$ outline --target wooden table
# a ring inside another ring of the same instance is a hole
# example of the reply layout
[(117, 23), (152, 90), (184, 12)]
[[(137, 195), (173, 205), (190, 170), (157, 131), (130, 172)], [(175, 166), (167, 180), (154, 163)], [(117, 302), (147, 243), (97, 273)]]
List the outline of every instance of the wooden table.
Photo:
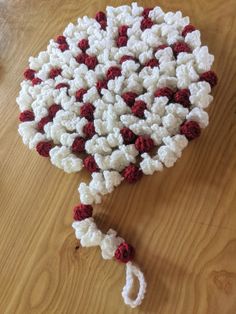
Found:
[(49, 39), (61, 32), (68, 23), (83, 15), (93, 16), (96, 11), (104, 9), (107, 4), (120, 5), (132, 1), (123, 1), (1, 0), (0, 5), (0, 99), (1, 103), (0, 154), (1, 167), (0, 192), (0, 313), (71, 313), (100, 313), (219, 314), (236, 314), (236, 202), (235, 125), (235, 57), (236, 25), (235, 14), (236, 4), (235, 0), (194, 1), (139, 1), (145, 6), (161, 5), (164, 10), (182, 10), (202, 32), (202, 40), (215, 56), (214, 69), (219, 77), (219, 83), (214, 92), (214, 101), (209, 109), (211, 123), (199, 139), (191, 143), (176, 166), (151, 176), (147, 176), (134, 186), (123, 184), (104, 200), (95, 210), (98, 223), (104, 231), (111, 226), (136, 247), (136, 260), (146, 274), (149, 289), (141, 308), (131, 310), (123, 304), (120, 293), (124, 283), (124, 265), (102, 259), (98, 248), (84, 249), (79, 247), (71, 226), (71, 209), (79, 200), (77, 188), (80, 181), (88, 178), (85, 172), (68, 175), (52, 166), (48, 160), (29, 150), (23, 144), (17, 132), (18, 110), (15, 100), (19, 90), (23, 70), (27, 65), (28, 57), (44, 50)]

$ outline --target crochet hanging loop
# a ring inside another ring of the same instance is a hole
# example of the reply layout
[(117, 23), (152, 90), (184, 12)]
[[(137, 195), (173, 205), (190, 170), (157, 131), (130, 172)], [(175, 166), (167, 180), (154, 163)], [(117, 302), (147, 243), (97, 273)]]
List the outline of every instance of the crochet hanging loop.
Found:
[[(126, 282), (124, 288), (123, 286), (122, 296), (124, 300), (125, 304), (129, 305), (130, 307), (134, 308), (141, 304), (145, 294), (147, 285), (143, 274), (140, 269), (131, 262), (126, 263)], [(130, 294), (134, 285), (134, 280), (135, 276), (138, 280), (139, 284), (139, 291), (138, 291), (136, 299), (131, 299)]]
[[(76, 208), (76, 214), (74, 218), (81, 219), (73, 222), (72, 226), (75, 230), (76, 237), (80, 242), (82, 247), (89, 247), (100, 246), (103, 259), (112, 259), (115, 255), (115, 251), (121, 246), (126, 248), (128, 244), (124, 245), (124, 239), (120, 238), (115, 230), (109, 229), (107, 233), (105, 234), (98, 228), (95, 222), (93, 217), (89, 217), (92, 215), (92, 211), (89, 205), (81, 205)], [(133, 308), (134, 308), (141, 304), (145, 294), (147, 285), (145, 279), (144, 275), (138, 266), (134, 265), (131, 261), (125, 261), (121, 259), (119, 261), (126, 263), (126, 282), (123, 288), (122, 292), (122, 296), (126, 305), (128, 305)], [(134, 286), (134, 280), (136, 276), (139, 284), (139, 289), (136, 298), (132, 299), (130, 296), (132, 290)]]

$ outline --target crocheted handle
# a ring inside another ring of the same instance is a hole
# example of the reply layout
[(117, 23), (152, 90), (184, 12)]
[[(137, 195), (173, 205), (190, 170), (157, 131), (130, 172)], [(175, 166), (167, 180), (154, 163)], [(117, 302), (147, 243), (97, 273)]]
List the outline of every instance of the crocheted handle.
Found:
[[(100, 246), (101, 250), (102, 257), (105, 259), (111, 259), (115, 258), (117, 261), (122, 262), (126, 264), (126, 283), (123, 289), (122, 294), (125, 303), (133, 308), (141, 304), (145, 294), (147, 285), (143, 274), (140, 269), (131, 262), (131, 258), (133, 258), (134, 250), (131, 246), (124, 241), (121, 237), (118, 237), (116, 231), (109, 229), (107, 233), (105, 234), (100, 230), (98, 228), (92, 217), (87, 218), (83, 219), (82, 218), (90, 216), (92, 213), (89, 208), (80, 206), (76, 210), (76, 218), (81, 219), (73, 222), (72, 226), (75, 230), (76, 238), (80, 240), (80, 242), (83, 247), (87, 247)], [(138, 278), (139, 284), (139, 290), (136, 299), (131, 299), (129, 296), (134, 284), (134, 277)]]
[[(143, 274), (139, 268), (130, 262), (129, 261), (126, 265), (126, 283), (123, 289), (122, 294), (125, 304), (129, 305), (130, 307), (134, 308), (141, 304), (145, 294), (147, 285)], [(137, 278), (139, 282), (139, 290), (136, 299), (131, 299), (130, 296), (129, 296), (134, 284), (134, 277), (138, 277)]]

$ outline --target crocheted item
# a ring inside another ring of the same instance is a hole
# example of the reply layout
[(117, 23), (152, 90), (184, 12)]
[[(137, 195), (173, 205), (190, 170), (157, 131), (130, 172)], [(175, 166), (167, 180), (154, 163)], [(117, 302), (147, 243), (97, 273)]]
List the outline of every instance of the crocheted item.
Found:
[[(214, 98), (209, 94), (218, 81), (216, 75), (211, 69), (214, 58), (208, 51), (208, 46), (201, 46), (200, 33), (180, 11), (164, 13), (160, 7), (150, 8), (143, 8), (134, 3), (130, 6), (107, 7), (106, 12), (98, 12), (94, 18), (85, 17), (79, 18), (76, 24), (70, 23), (61, 35), (50, 41), (46, 51), (40, 52), (37, 57), (30, 57), (29, 66), (24, 72), (24, 78), (17, 101), (21, 112), (20, 117), (19, 131), (24, 143), (44, 157), (49, 157), (52, 164), (68, 173), (79, 172), (84, 166), (91, 174), (91, 180), (88, 184), (81, 182), (78, 189), (81, 203), (75, 207), (73, 228), (77, 237), (85, 247), (100, 246), (103, 259), (114, 259), (126, 263), (126, 284), (122, 293), (125, 303), (133, 307), (141, 304), (146, 288), (146, 282), (140, 269), (133, 264), (134, 249), (111, 229), (104, 235), (97, 227), (92, 216), (92, 205), (100, 203), (103, 195), (110, 193), (124, 180), (130, 183), (138, 181), (143, 174), (150, 175), (157, 171), (162, 171), (164, 166), (169, 167), (173, 166), (190, 140), (195, 139), (208, 124), (208, 115), (205, 110)], [(135, 275), (139, 281), (140, 286), (136, 299), (132, 300), (129, 296)]]

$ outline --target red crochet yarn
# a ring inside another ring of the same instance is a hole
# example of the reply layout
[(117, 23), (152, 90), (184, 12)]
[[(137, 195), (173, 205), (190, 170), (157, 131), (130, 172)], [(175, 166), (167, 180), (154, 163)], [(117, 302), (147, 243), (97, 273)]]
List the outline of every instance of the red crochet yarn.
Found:
[(63, 52), (69, 49), (69, 45), (66, 43), (62, 43), (64, 44), (61, 44), (57, 47)]
[(102, 29), (105, 30), (107, 26), (107, 21), (105, 20), (103, 20), (99, 22)]
[(128, 37), (126, 36), (119, 36), (116, 41), (117, 47), (123, 47), (127, 45)]
[(99, 167), (98, 167), (94, 158), (92, 155), (90, 155), (86, 157), (83, 161), (84, 166), (90, 173), (97, 172), (99, 171)]
[(122, 175), (127, 182), (130, 183), (134, 183), (138, 181), (142, 176), (142, 171), (136, 166), (132, 164), (130, 164), (122, 171)]
[(85, 63), (89, 69), (94, 70), (92, 69), (96, 69), (95, 68), (98, 63), (97, 57), (95, 56), (87, 56), (85, 59)]
[(33, 86), (38, 85), (43, 81), (39, 78), (35, 77), (34, 77), (31, 82), (32, 82), (32, 84)]
[(38, 126), (37, 127), (39, 132), (44, 132), (44, 126), (48, 123), (52, 121), (52, 118), (49, 116), (45, 116), (47, 117), (43, 117), (38, 123)]
[(120, 262), (124, 263), (128, 263), (128, 262), (133, 260), (134, 259), (135, 251), (133, 247), (129, 244), (125, 242), (122, 242), (117, 248), (114, 255), (115, 259)]
[(141, 21), (141, 25), (140, 27), (143, 32), (145, 29), (148, 29), (152, 27), (153, 25), (153, 21), (149, 18), (145, 18)]
[(178, 103), (182, 104), (185, 108), (189, 108), (191, 104), (189, 99), (190, 95), (190, 93), (189, 89), (180, 89), (182, 90), (178, 90), (174, 95), (174, 100), (177, 104)]
[(138, 95), (134, 92), (127, 92), (123, 94), (122, 97), (126, 104), (130, 107), (132, 107), (134, 105), (135, 101), (135, 99)]
[(88, 56), (86, 53), (81, 53), (79, 54), (75, 57), (76, 61), (80, 64), (84, 64), (86, 59)]
[(97, 22), (106, 21), (107, 19), (106, 14), (104, 12), (100, 11), (96, 13), (95, 18)]
[(159, 63), (157, 59), (154, 58), (150, 60), (145, 63), (145, 66), (148, 66), (152, 68), (159, 66)]
[(107, 79), (107, 80), (111, 80), (117, 78), (115, 77), (119, 77), (121, 74), (121, 70), (120, 68), (115, 66), (111, 66), (108, 70), (106, 75)]
[(53, 79), (57, 76), (61, 74), (62, 70), (61, 68), (52, 68), (49, 73), (49, 78)]
[(29, 110), (24, 110), (26, 111), (21, 112), (19, 116), (19, 119), (21, 122), (32, 121), (34, 120), (34, 115), (33, 111)]
[(147, 152), (151, 151), (154, 147), (154, 143), (152, 139), (150, 137), (146, 136), (141, 136), (142, 135), (138, 136), (138, 137), (135, 142), (135, 148), (141, 153)]
[(73, 210), (73, 217), (75, 221), (79, 221), (83, 220), (92, 216), (93, 208), (91, 205), (80, 204), (76, 206), (75, 206)]
[(84, 135), (85, 133), (86, 139), (88, 139), (92, 138), (95, 134), (96, 133), (95, 130), (94, 123), (92, 122), (88, 122), (88, 123), (84, 125), (83, 130)]
[(98, 92), (101, 93), (101, 90), (104, 89), (102, 88), (107, 89), (107, 81), (108, 80), (105, 79), (97, 81), (96, 86)]
[(173, 98), (173, 94), (174, 94), (173, 90), (168, 87), (165, 87), (157, 89), (155, 93), (154, 94), (155, 97), (168, 97), (169, 101), (170, 100)]
[(149, 14), (149, 12), (153, 10), (153, 8), (144, 8), (143, 13), (142, 11), (142, 15), (144, 18), (148, 18)]
[(154, 51), (156, 52), (160, 50), (162, 50), (168, 47), (170, 47), (166, 44), (161, 44), (163, 45), (159, 45), (157, 48), (156, 47)]
[(121, 64), (126, 61), (131, 60), (136, 61), (136, 60), (133, 56), (125, 55), (123, 56), (122, 56), (120, 60), (120, 64)]
[(193, 25), (189, 24), (185, 26), (182, 32), (182, 36), (185, 37), (187, 34), (192, 32), (196, 30), (196, 29)]
[(89, 43), (87, 39), (83, 39), (78, 42), (78, 46), (84, 53), (89, 47)]
[(136, 116), (140, 118), (143, 118), (144, 116), (144, 111), (145, 111), (147, 107), (145, 102), (141, 100), (136, 100), (134, 104), (131, 109), (133, 114)]
[(83, 97), (87, 92), (87, 90), (83, 88), (82, 88), (78, 90), (77, 90), (75, 95), (77, 103), (78, 102), (82, 102), (83, 101)]
[(136, 138), (136, 136), (129, 128), (125, 127), (121, 129), (120, 132), (122, 136), (124, 143), (124, 144), (128, 145), (129, 144), (134, 143), (134, 142)]
[(55, 89), (68, 88), (70, 87), (69, 84), (65, 83), (60, 83), (56, 85), (55, 88)]
[(196, 121), (192, 121), (192, 120), (190, 121), (186, 121), (182, 124), (180, 128), (180, 132), (181, 134), (186, 136), (188, 140), (192, 140), (200, 136), (201, 132), (201, 129), (199, 125)]
[(202, 73), (200, 76), (200, 81), (204, 81), (208, 82), (211, 86), (213, 88), (216, 84), (217, 86), (218, 79), (216, 73), (213, 71), (209, 71)]
[(92, 121), (94, 119), (93, 115), (95, 108), (91, 103), (85, 103), (80, 109), (80, 116), (85, 118), (90, 121)]
[(129, 27), (127, 26), (129, 25), (120, 25), (118, 28), (118, 32), (119, 36), (127, 36), (127, 31)]
[(172, 49), (174, 53), (175, 56), (177, 57), (178, 54), (182, 52), (190, 53), (191, 51), (191, 49), (185, 42), (179, 41), (175, 43), (174, 43), (172, 47)]
[(85, 139), (79, 136), (75, 138), (72, 145), (72, 149), (71, 147), (73, 153), (81, 153), (85, 151), (85, 141), (86, 143)]
[(50, 141), (51, 142), (45, 141), (41, 141), (43, 142), (39, 142), (36, 146), (36, 150), (39, 154), (40, 155), (44, 157), (49, 157), (49, 153), (52, 147), (52, 142)]
[(52, 118), (54, 118), (57, 112), (63, 108), (61, 106), (56, 104), (52, 104), (48, 109), (49, 116)]
[(31, 69), (27, 68), (24, 72), (23, 75), (24, 73), (24, 78), (28, 80), (32, 80), (35, 76), (36, 71), (35, 71)]
[(62, 44), (66, 43), (66, 37), (62, 35), (58, 35), (60, 36), (57, 36), (56, 41), (58, 44)]

